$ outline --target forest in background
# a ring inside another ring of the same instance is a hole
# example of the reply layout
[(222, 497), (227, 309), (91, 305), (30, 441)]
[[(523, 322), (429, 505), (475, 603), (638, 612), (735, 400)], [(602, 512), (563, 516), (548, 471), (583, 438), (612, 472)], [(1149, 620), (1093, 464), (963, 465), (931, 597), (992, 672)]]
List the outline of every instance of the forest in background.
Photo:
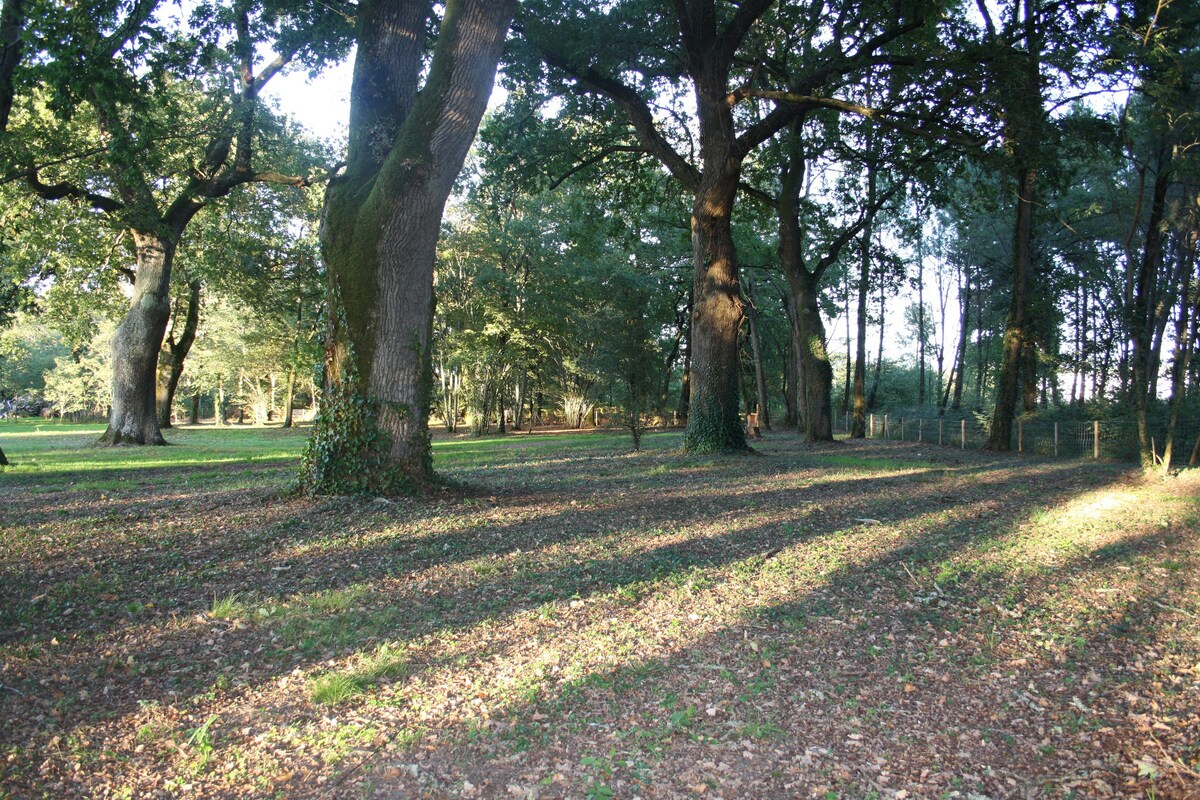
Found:
[[(738, 449), (741, 414), (758, 409), (766, 426), (830, 439), (835, 417), (861, 436), (871, 410), (967, 411), (986, 421), (993, 450), (1014, 447), (1013, 415), (1136, 419), (1143, 463), (1170, 466), (1175, 424), (1200, 406), (1197, 161), (1197, 9), (1182, 3), (682, 3), (618, 2), (605, 7), (547, 0), (522, 3), (500, 64), (507, 100), (487, 115), (440, 227), (433, 278), (436, 301), (427, 355), (433, 423), (486, 435), (550, 421), (574, 427), (614, 418), (638, 436), (646, 424), (687, 420), (689, 449)], [(286, 69), (321, 70), (366, 36), (351, 5), (254, 2), (198, 4), (187, 15), (150, 1), (71, 8), (7, 0), (3, 26), (5, 86), (2, 195), (0, 394), (26, 413), (108, 415), (124, 385), (140, 404), (150, 370), (158, 429), (179, 421), (292, 419), (292, 405), (320, 406), (343, 305), (384, 292), (327, 265), (334, 225), (320, 226), (326, 186), (349, 181), (343, 143), (317, 141), (271, 107), (270, 78)], [(132, 341), (132, 314), (152, 295), (162, 307), (162, 345)], [(430, 76), (447, 11), (429, 7), (416, 64)], [(1166, 419), (1166, 440), (1149, 441), (1155, 416)], [(350, 156), (363, 134), (351, 112)]]

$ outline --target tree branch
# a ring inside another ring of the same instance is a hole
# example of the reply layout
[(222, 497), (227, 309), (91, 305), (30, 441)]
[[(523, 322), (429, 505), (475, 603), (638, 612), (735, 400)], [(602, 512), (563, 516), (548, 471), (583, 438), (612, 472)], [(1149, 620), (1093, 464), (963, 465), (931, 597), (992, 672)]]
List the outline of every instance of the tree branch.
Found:
[(727, 27), (720, 35), (715, 43), (714, 55), (723, 71), (731, 62), (733, 57), (751, 28), (771, 6), (774, 0), (744, 0)]
[(53, 184), (45, 184), (40, 181), (37, 168), (31, 168), (25, 173), (24, 178), (34, 193), (46, 200), (57, 200), (70, 197), (79, 199), (88, 203), (92, 208), (109, 213), (114, 213), (125, 209), (125, 204), (113, 198), (85, 190), (80, 187), (68, 182), (61, 182)]
[(576, 67), (567, 58), (546, 48), (540, 43), (536, 43), (544, 61), (549, 65), (564, 72), (572, 77), (587, 91), (604, 95), (625, 109), (635, 131), (644, 144), (647, 152), (663, 163), (675, 178), (692, 191), (699, 189), (700, 172), (672, 147), (655, 124), (649, 105), (633, 88), (615, 79), (602, 75), (590, 67)]
[(550, 183), (547, 190), (554, 190), (564, 182), (577, 173), (603, 160), (609, 156), (618, 153), (626, 153), (649, 154), (645, 147), (625, 145), (616, 145), (604, 149), (596, 155), (576, 164)]
[(766, 90), (757, 90), (746, 88), (740, 91), (745, 95), (773, 101), (777, 103), (795, 105), (805, 110), (816, 108), (826, 108), (856, 114), (898, 131), (928, 139), (938, 140), (969, 147), (981, 147), (987, 140), (970, 136), (962, 132), (937, 126), (914, 127), (898, 120), (885, 110), (834, 98), (827, 98), (784, 91)]

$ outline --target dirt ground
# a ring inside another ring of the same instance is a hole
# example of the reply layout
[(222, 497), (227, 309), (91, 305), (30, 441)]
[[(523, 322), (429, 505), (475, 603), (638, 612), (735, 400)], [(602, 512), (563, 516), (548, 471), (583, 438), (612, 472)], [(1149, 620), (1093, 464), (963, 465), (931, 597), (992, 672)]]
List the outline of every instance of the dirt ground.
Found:
[(1200, 476), (1146, 480), (1125, 465), (1040, 461), (879, 440), (811, 447), (793, 435), (769, 434), (749, 457), (683, 456), (676, 434), (658, 434), (637, 455), (617, 436), (456, 439), (439, 445), (437, 465), (458, 486), (417, 500), (302, 499), (287, 491), (296, 466), (288, 459), (163, 466), (133, 461), (86, 474), (0, 474), (0, 797), (926, 798), (1093, 797), (1200, 798)]

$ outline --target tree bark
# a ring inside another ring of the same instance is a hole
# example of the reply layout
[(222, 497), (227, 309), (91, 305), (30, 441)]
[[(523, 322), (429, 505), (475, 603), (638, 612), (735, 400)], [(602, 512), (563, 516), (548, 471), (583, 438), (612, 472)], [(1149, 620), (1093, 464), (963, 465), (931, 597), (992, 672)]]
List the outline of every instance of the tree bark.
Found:
[[(323, 417), (315, 429), (312, 451), (323, 457), (305, 464), (304, 485), (312, 492), (341, 490), (387, 494), (408, 490), (433, 479), (428, 420), (432, 383), (430, 348), (434, 304), (432, 280), (435, 252), (444, 205), (474, 137), (492, 87), (500, 52), (515, 6), (515, 0), (451, 0), (447, 2), (425, 87), (416, 92), (422, 65), (424, 30), (432, 3), (413, 0), (376, 0), (360, 7), (357, 56), (352, 91), (351, 127), (346, 172), (329, 184), (322, 230), (322, 246), (331, 281), (331, 308), (337, 309), (326, 353), (326, 403)], [(346, 415), (366, 405), (365, 438), (345, 437)], [(375, 466), (372, 474), (347, 475), (356, 467)]]
[(25, 21), (24, 0), (4, 0), (0, 13), (0, 139), (5, 135), (15, 95), (14, 74), (21, 57), (22, 45), (22, 32)]
[(952, 410), (960, 410), (962, 402), (965, 369), (967, 354), (968, 333), (970, 317), (971, 295), (971, 275), (967, 269), (963, 267), (960, 297), (961, 310), (960, 323), (960, 333), (956, 357), (957, 368), (954, 377), (953, 399), (951, 405)]
[(750, 301), (745, 310), (749, 327), (749, 333), (755, 370), (755, 384), (757, 396), (757, 409), (759, 424), (762, 428), (770, 430), (769, 400), (767, 393), (765, 372), (764, 368), (762, 346), (758, 324), (758, 315), (755, 303), (756, 299), (754, 280), (747, 278), (747, 289)]
[[(708, 159), (693, 208), (691, 223), (695, 272), (693, 291), (689, 410), (684, 438), (684, 449), (694, 452), (733, 452), (747, 449), (744, 429), (740, 421), (738, 331), (742, 316), (737, 259), (732, 233), (731, 216), (740, 174), (740, 162), (731, 165), (725, 152), (719, 159), (714, 152)], [(710, 108), (700, 112), (702, 130), (710, 140), (732, 135), (732, 120), (711, 120), (718, 113)], [(724, 102), (698, 91), (698, 101), (702, 108)], [(711, 150), (729, 149), (713, 144)]]
[(924, 232), (920, 209), (917, 209), (919, 229), (917, 243), (917, 264), (918, 274), (917, 278), (918, 300), (918, 329), (917, 333), (918, 347), (918, 406), (923, 407), (926, 403), (926, 347), (925, 324), (924, 287), (924, 263), (923, 240)]
[[(865, 381), (866, 377), (866, 354), (867, 308), (870, 285), (871, 249), (873, 234), (873, 226), (869, 221), (862, 234), (859, 277), (857, 291), (857, 320), (856, 351), (853, 374), (853, 419), (851, 433), (851, 438), (864, 438), (866, 434), (866, 417), (867, 409)], [(877, 191), (877, 176), (874, 169), (868, 169), (867, 182), (868, 206), (874, 205)], [(873, 148), (873, 134), (869, 129), (867, 141), (868, 152)]]
[(800, 219), (800, 197), (805, 167), (805, 155), (801, 146), (800, 125), (797, 121), (790, 130), (789, 157), (782, 179), (777, 211), (779, 234), (779, 254), (791, 292), (791, 305), (795, 319), (794, 330), (801, 398), (799, 403), (797, 423), (811, 442), (833, 442), (832, 394), (833, 372), (827, 345), (826, 333), (819, 309), (821, 281), (829, 267), (836, 261), (841, 250), (861, 228), (868, 228), (875, 209), (875, 197), (869, 197), (865, 217), (836, 237), (822, 258), (810, 269), (805, 262)]
[(113, 362), (113, 403), (108, 426), (100, 441), (107, 444), (164, 445), (156, 410), (156, 371), (159, 352), (170, 313), (169, 281), (176, 243), (166, 236), (149, 232), (134, 231), (133, 235), (137, 269), (132, 299), (128, 311), (114, 334), (111, 346)]
[(1022, 408), (1025, 413), (1031, 413), (1036, 411), (1038, 399), (1038, 390), (1039, 384), (1038, 373), (1037, 346), (1033, 339), (1027, 335), (1023, 344), (1022, 391)]
[(996, 381), (997, 391), (987, 449), (1006, 453), (1012, 449), (1012, 426), (1018, 396), (1021, 358), (1028, 333), (1026, 329), (1032, 268), (1032, 234), (1045, 115), (1040, 64), (1041, 38), (1036, 0), (1026, 0), (1021, 17), (1014, 10), (1014, 27), (1019, 25), (1023, 32), (1022, 49), (1007, 44), (996, 61), (992, 75), (1004, 117), (1004, 136), (1007, 147), (1012, 153), (1017, 192), (1013, 256), (1013, 279), (1009, 312), (1006, 322), (1001, 365)]
[(879, 320), (879, 339), (877, 357), (874, 365), (872, 385), (867, 400), (867, 409), (873, 411), (876, 407), (878, 391), (881, 380), (881, 376), (885, 337), (886, 303), (885, 285), (881, 277), (879, 300), (880, 309)]
[(295, 366), (290, 366), (285, 391), (285, 408), (282, 423), (282, 428), (291, 428), (294, 424), (294, 404), (295, 394), (296, 372)]
[(1151, 207), (1147, 225), (1142, 255), (1133, 292), (1130, 326), (1132, 333), (1132, 378), (1130, 390), (1133, 396), (1137, 425), (1140, 459), (1143, 469), (1148, 470), (1154, 468), (1154, 457), (1147, 417), (1153, 384), (1152, 371), (1156, 371), (1154, 333), (1156, 320), (1152, 308), (1152, 297), (1155, 293), (1164, 250), (1162, 224), (1166, 211), (1166, 196), (1170, 183), (1171, 153), (1167, 144), (1160, 144), (1153, 183)]
[[(184, 320), (177, 337), (174, 328), (165, 341), (166, 347), (160, 350), (158, 361), (157, 388), (156, 401), (159, 425), (163, 429), (172, 427), (171, 417), (174, 399), (183, 370), (185, 360), (195, 339), (198, 327), (201, 287), (199, 280), (193, 280), (188, 283), (188, 297), (183, 316)], [(178, 309), (174, 316), (178, 323)]]

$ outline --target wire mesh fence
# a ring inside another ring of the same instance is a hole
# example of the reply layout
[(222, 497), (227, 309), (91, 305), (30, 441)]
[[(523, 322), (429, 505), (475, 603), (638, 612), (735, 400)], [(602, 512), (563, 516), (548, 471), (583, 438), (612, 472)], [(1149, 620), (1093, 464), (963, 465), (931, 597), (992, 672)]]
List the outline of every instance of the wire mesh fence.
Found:
[[(1017, 452), (1049, 457), (1137, 461), (1139, 457), (1137, 422), (1133, 419), (1083, 420), (1030, 420), (1019, 418), (1014, 421), (1012, 447)], [(928, 415), (902, 415), (877, 413), (868, 415), (865, 427), (867, 437), (898, 441), (924, 442), (965, 449), (982, 449), (989, 439), (988, 421), (972, 415), (948, 414), (944, 416)], [(1200, 420), (1180, 419), (1176, 425), (1172, 462), (1186, 464), (1200, 436)], [(1147, 419), (1155, 453), (1162, 456), (1169, 420), (1164, 416)], [(848, 414), (837, 418), (837, 426), (841, 432), (849, 433), (852, 419)]]

